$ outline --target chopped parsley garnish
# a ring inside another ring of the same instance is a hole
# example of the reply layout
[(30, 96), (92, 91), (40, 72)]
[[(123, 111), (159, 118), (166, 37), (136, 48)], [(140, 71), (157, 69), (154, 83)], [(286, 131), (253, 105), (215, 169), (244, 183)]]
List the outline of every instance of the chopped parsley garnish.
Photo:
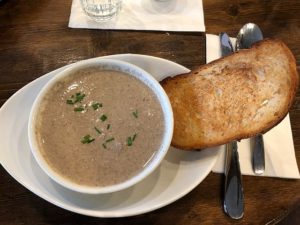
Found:
[(93, 142), (95, 139), (96, 138), (92, 138), (90, 135), (88, 135), (84, 136), (81, 140), (81, 143), (86, 144)]
[(82, 94), (79, 92), (75, 94), (75, 99), (74, 103), (80, 102), (84, 99), (85, 95), (86, 94)]
[(107, 146), (105, 144), (105, 143), (102, 144), (103, 148), (105, 148), (106, 150)]
[(73, 103), (74, 105), (73, 100), (69, 99), (65, 101), (67, 102), (65, 103), (73, 105)]
[(132, 113), (135, 118), (138, 118), (138, 111), (137, 110), (133, 112)]
[(82, 106), (74, 108), (75, 113), (76, 112), (80, 112), (85, 110), (86, 109)]
[(66, 103), (69, 104), (73, 105), (74, 104), (78, 102), (81, 102), (84, 98), (85, 96), (86, 95), (79, 92), (77, 93), (76, 94), (71, 96), (71, 99), (66, 100)]
[(107, 130), (111, 128), (109, 127), (112, 125), (108, 124), (107, 125)]
[(99, 134), (103, 133), (96, 127), (94, 127), (94, 128), (98, 134)]
[(132, 146), (133, 143), (136, 138), (137, 134), (134, 134), (131, 138), (131, 136), (127, 138), (127, 146)]
[(101, 107), (102, 107), (102, 104), (97, 102), (95, 103), (93, 103), (92, 106), (94, 110), (96, 110)]
[(105, 120), (107, 120), (107, 117), (104, 113), (100, 118), (103, 123)]
[(105, 141), (106, 143), (110, 142), (114, 140), (113, 136), (112, 138), (110, 138)]

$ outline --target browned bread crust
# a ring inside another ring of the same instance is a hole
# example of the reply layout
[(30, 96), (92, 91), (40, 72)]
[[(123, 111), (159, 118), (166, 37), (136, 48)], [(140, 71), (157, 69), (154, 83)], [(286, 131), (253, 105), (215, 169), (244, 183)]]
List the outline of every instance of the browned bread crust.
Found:
[(238, 140), (254, 136), (260, 133), (264, 133), (276, 125), (286, 116), (295, 96), (298, 87), (299, 77), (297, 72), (295, 59), (288, 47), (281, 41), (277, 40), (266, 39), (253, 45), (251, 49), (243, 50), (200, 67), (187, 74), (179, 75), (172, 78), (165, 79), (161, 83), (170, 99), (174, 114), (174, 132), (172, 145), (183, 149), (199, 149), (224, 144), (234, 140)]

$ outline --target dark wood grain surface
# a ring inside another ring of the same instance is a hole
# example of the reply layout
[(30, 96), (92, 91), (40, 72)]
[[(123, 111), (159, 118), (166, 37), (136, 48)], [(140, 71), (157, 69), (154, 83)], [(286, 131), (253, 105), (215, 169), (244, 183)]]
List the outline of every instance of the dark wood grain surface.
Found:
[[(68, 28), (71, 0), (58, 1), (54, 0), (5, 0), (0, 2), (0, 106), (4, 103), (11, 95), (31, 81), (57, 68), (80, 60), (98, 56), (123, 53), (132, 53), (152, 55), (172, 60), (189, 68), (205, 63), (205, 33), (156, 32), (136, 31), (116, 31), (73, 29)], [(245, 195), (245, 214), (243, 219), (236, 221), (229, 218), (222, 212), (221, 195), (223, 179), (222, 175), (210, 173), (206, 179), (191, 192), (171, 205), (146, 214), (127, 218), (110, 219), (92, 218), (69, 212), (51, 204), (33, 194), (12, 178), (1, 166), (0, 168), (0, 224), (106, 224), (166, 224), (183, 224), (187, 225), (210, 224), (276, 224), (279, 220), (283, 224), (300, 224), (300, 180), (244, 176), (243, 180)], [(222, 31), (227, 31), (230, 35), (235, 36), (240, 27), (247, 22), (257, 23), (262, 29), (265, 37), (279, 38), (285, 41), (296, 57), (298, 72), (300, 63), (300, 0), (269, 0), (203, 0), (207, 33), (217, 34)], [(300, 92), (298, 92), (295, 103), (290, 112), (297, 161), (300, 166)]]

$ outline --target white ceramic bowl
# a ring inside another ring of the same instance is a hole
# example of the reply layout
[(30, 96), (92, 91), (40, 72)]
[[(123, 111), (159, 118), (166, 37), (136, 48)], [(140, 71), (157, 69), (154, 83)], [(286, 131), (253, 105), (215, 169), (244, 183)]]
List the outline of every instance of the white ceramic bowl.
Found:
[[(171, 141), (173, 133), (173, 114), (170, 102), (165, 92), (158, 82), (150, 74), (138, 67), (132, 64), (117, 60), (107, 59), (97, 59), (93, 60), (90, 60), (79, 62), (56, 75), (44, 86), (38, 95), (31, 109), (28, 126), (28, 132), (29, 142), (33, 156), (44, 172), (51, 178), (59, 184), (71, 190), (83, 193), (93, 194), (108, 193), (119, 191), (127, 188), (137, 183), (146, 177), (159, 166), (159, 165), (168, 151)], [(95, 65), (104, 70), (114, 70), (127, 73), (130, 76), (134, 76), (149, 87), (157, 97), (162, 108), (164, 119), (165, 132), (164, 132), (161, 144), (155, 155), (143, 170), (133, 177), (124, 182), (109, 186), (95, 187), (80, 185), (62, 177), (62, 176), (53, 170), (42, 156), (38, 148), (37, 139), (34, 131), (36, 120), (36, 115), (39, 111), (39, 107), (43, 98), (51, 89), (56, 82), (64, 77), (68, 76), (79, 69), (88, 68)]]

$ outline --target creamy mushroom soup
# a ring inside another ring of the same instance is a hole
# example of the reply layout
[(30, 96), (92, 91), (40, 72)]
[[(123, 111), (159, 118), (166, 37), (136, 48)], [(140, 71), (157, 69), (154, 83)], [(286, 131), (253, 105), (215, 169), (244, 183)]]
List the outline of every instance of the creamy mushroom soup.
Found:
[(38, 141), (39, 151), (49, 166), (62, 176), (77, 184), (89, 186), (106, 186), (120, 183), (136, 175), (147, 163), (155, 153), (162, 141), (164, 130), (164, 120), (162, 110), (157, 98), (152, 92), (150, 88), (136, 78), (117, 71), (101, 71), (95, 67), (78, 71), (64, 79), (57, 81), (42, 101), (41, 106), (37, 114), (35, 131)]

